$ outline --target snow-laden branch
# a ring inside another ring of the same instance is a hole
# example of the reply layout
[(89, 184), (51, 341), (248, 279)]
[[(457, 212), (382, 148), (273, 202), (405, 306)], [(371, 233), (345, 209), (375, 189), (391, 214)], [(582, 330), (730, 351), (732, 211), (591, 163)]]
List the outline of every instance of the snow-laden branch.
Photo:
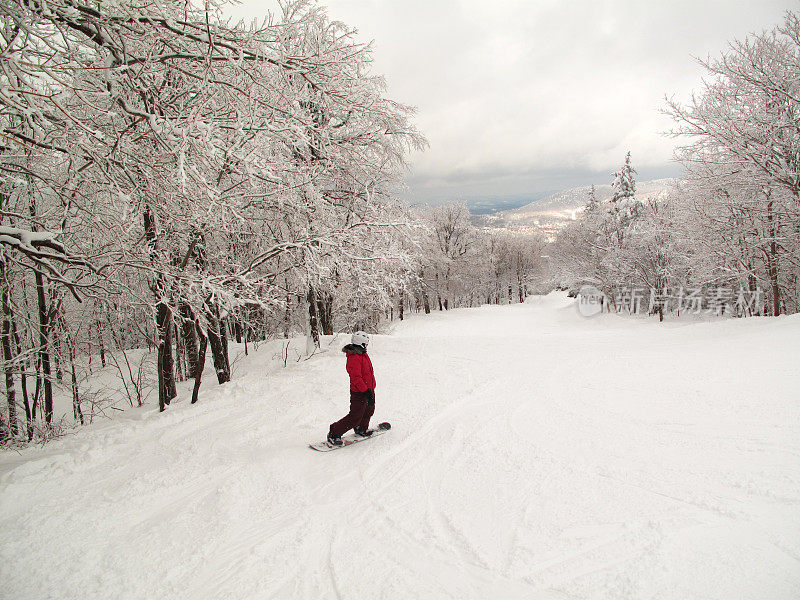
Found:
[(76, 299), (80, 301), (77, 289), (80, 285), (76, 282), (67, 279), (50, 261), (56, 261), (68, 266), (79, 267), (97, 274), (98, 272), (85, 258), (69, 254), (61, 243), (56, 240), (56, 234), (44, 231), (31, 231), (9, 226), (0, 226), (0, 244), (21, 253), (33, 263), (33, 268), (48, 278), (67, 287)]

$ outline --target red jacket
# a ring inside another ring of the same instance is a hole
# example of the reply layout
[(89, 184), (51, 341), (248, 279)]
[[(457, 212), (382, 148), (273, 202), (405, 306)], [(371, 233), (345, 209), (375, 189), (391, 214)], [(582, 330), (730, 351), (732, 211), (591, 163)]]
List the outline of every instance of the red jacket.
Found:
[(349, 345), (342, 349), (347, 355), (346, 369), (350, 377), (350, 391), (363, 392), (369, 390), (375, 390), (376, 384), (372, 365), (370, 359), (366, 352), (360, 353), (356, 351), (356, 347)]

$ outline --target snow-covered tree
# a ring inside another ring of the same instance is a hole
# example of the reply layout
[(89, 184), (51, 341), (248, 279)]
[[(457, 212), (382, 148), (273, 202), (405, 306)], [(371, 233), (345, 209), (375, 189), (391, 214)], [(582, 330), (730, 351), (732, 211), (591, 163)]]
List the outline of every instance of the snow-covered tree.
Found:
[(724, 157), (726, 164), (760, 173), (777, 186), (785, 187), (800, 203), (800, 138), (797, 133), (800, 110), (800, 15), (789, 11), (782, 26), (731, 43), (727, 51), (718, 58), (700, 62), (708, 76), (701, 91), (686, 106), (672, 99), (668, 103), (668, 111), (680, 125), (675, 134), (691, 139), (680, 154), (684, 160), (701, 163)]
[[(67, 343), (69, 354), (90, 351), (91, 336), (113, 342), (114, 351), (144, 344), (158, 349), (159, 403), (163, 409), (175, 395), (175, 372), (200, 376), (205, 345), (210, 347), (220, 383), (230, 378), (227, 337), (290, 331), (305, 320), (296, 313), (307, 300), (329, 331), (338, 305), (336, 290), (359, 289), (349, 300), (389, 309), (391, 292), (410, 270), (407, 215), (392, 200), (407, 150), (425, 143), (411, 122), (413, 111), (386, 98), (383, 80), (370, 72), (370, 47), (355, 40), (354, 30), (328, 19), (323, 9), (306, 0), (282, 3), (280, 14), (255, 27), (228, 23), (220, 18), (219, 5), (160, 0), (144, 5), (126, 2), (102, 4), (58, 0), (46, 3), (11, 1), (0, 6), (0, 119), (5, 137), (0, 150), (0, 231), (8, 306), (4, 326), (11, 341), (17, 314), (39, 314), (39, 323), (19, 337), (16, 355), (30, 356), (29, 348), (38, 351), (36, 407), (41, 383), (49, 422), (50, 355)], [(96, 334), (79, 322), (74, 304), (88, 297), (102, 316), (92, 320)], [(12, 344), (3, 359), (12, 378), (19, 366)], [(22, 281), (7, 274), (23, 273)]]
[(772, 30), (732, 42), (728, 50), (717, 59), (700, 62), (708, 74), (702, 90), (686, 106), (674, 100), (668, 102), (668, 111), (678, 123), (676, 135), (688, 138), (688, 142), (678, 153), (690, 171), (688, 187), (698, 200), (697, 209), (702, 216), (701, 227), (730, 250), (725, 263), (739, 262), (735, 270), (751, 279), (765, 280), (769, 290), (771, 314), (797, 310), (797, 243), (800, 224), (800, 39), (800, 17), (790, 11), (782, 25)]
[(562, 284), (570, 285), (583, 282), (596, 285), (612, 298), (619, 287), (626, 284), (631, 276), (630, 257), (628, 253), (631, 242), (629, 238), (634, 233), (644, 205), (635, 197), (635, 170), (632, 166), (629, 152), (620, 171), (614, 173), (612, 184), (613, 194), (611, 200), (604, 202), (597, 202), (592, 186), (585, 208), (580, 217), (568, 225), (559, 235), (552, 252), (554, 267)]

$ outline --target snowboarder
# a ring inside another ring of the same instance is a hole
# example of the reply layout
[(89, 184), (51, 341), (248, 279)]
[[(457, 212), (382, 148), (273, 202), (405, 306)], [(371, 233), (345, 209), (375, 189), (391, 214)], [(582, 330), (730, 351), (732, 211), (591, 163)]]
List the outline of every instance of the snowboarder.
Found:
[(327, 439), (330, 444), (338, 446), (343, 444), (341, 436), (352, 428), (357, 436), (365, 437), (371, 436), (373, 431), (368, 429), (369, 421), (375, 411), (375, 395), (374, 391), (376, 384), (371, 361), (367, 353), (367, 346), (369, 342), (369, 337), (364, 331), (357, 331), (352, 335), (351, 343), (344, 346), (342, 350), (347, 356), (346, 369), (350, 378), (350, 409), (348, 414), (340, 420), (330, 425)]

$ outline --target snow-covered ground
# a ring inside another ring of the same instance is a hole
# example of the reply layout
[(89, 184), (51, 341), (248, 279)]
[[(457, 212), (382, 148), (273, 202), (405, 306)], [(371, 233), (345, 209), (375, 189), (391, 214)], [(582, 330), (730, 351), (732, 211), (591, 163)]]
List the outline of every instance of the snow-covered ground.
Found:
[(276, 371), (269, 349), (240, 360), (237, 380), (219, 388), (208, 373), (199, 405), (188, 405), (188, 385), (179, 402), (162, 415), (149, 406), (97, 423), (44, 447), (0, 455), (0, 595), (4, 598), (221, 598), (397, 599), (401, 598), (792, 599), (800, 597), (800, 317), (669, 323), (611, 315), (583, 319), (561, 293), (520, 305), (467, 309), (412, 317), (370, 345), (378, 381), (376, 421), (392, 421), (388, 435), (329, 454), (308, 449), (347, 408), (347, 380), (339, 337), (327, 352)]

